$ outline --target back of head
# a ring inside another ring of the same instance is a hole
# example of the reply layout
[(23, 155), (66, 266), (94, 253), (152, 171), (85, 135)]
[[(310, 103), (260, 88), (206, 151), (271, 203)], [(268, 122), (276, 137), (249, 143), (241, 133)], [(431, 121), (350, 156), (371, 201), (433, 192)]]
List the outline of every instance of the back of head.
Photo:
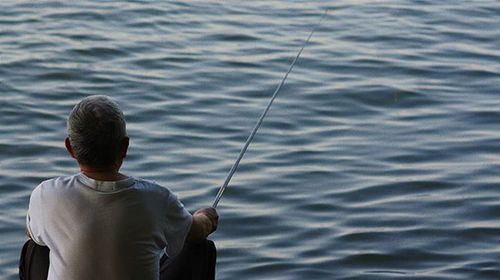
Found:
[(93, 95), (83, 99), (74, 107), (69, 116), (67, 123), (68, 136), (76, 158), (79, 163), (85, 165), (98, 168), (110, 167), (115, 162), (120, 151), (123, 140), (127, 137), (126, 130), (126, 125), (123, 113), (116, 102), (106, 96), (100, 95)]

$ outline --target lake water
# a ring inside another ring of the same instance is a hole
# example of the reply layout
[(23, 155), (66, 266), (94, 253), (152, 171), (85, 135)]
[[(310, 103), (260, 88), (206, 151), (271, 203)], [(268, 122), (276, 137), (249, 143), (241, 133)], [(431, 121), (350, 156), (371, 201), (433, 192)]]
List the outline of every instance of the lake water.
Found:
[(473, 1), (349, 1), (5, 1), (0, 2), (0, 273), (4, 279), (16, 279), (19, 250), (26, 237), (24, 219), (31, 190), (43, 179), (78, 172), (76, 164), (67, 156), (63, 146), (66, 116), (77, 101), (90, 94), (107, 94), (119, 102), (125, 111), (132, 143), (123, 173), (151, 179), (176, 191), (190, 210), (210, 205), (252, 127), (310, 31), (328, 7), (329, 12), (301, 56), (243, 160), (218, 208), (221, 218), (219, 230), (212, 236), (218, 247), (217, 279), (500, 279), (500, 2), (495, 0)]

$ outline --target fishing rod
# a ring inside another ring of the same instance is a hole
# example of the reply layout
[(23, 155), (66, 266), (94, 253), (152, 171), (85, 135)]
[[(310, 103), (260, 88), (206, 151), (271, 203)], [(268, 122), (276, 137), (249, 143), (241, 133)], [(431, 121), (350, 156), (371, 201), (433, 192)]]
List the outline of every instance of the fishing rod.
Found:
[(262, 123), (277, 95), (280, 90), (284, 84), (289, 74), (292, 70), (296, 62), (300, 56), (302, 52), (310, 40), (316, 29), (321, 23), (328, 12), (326, 8), (325, 12), (318, 23), (313, 27), (309, 35), (305, 41), (297, 54), (293, 60), (288, 70), (275, 90), (267, 106), (261, 115), (252, 131), (248, 137), (244, 145), (241, 150), (239, 155), (237, 159), (231, 168), (226, 179), (223, 184), (220, 188), (212, 205), (213, 208), (216, 208), (230, 181), (232, 177), (236, 171), (242, 158), (253, 139), (257, 131), (260, 127)]

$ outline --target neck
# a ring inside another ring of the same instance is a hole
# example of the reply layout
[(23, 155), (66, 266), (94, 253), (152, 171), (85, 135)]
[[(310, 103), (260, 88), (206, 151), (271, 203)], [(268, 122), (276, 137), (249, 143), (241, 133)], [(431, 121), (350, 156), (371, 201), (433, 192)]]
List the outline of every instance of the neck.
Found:
[(119, 170), (112, 168), (97, 168), (86, 166), (80, 165), (80, 171), (87, 176), (93, 179), (100, 181), (117, 181), (122, 180), (127, 178), (128, 177), (124, 175), (120, 173), (119, 174)]

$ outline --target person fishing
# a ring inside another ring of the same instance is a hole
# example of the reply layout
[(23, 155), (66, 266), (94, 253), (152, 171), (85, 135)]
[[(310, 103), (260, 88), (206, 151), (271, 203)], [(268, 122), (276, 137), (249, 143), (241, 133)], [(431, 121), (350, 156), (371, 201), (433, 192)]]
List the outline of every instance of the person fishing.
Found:
[(218, 214), (214, 207), (203, 208), (190, 215), (174, 193), (154, 182), (120, 173), (120, 169), (127, 154), (129, 143), (124, 116), (117, 103), (106, 96), (94, 95), (83, 99), (72, 109), (67, 122), (68, 137), (64, 140), (67, 151), (78, 163), (81, 171), (74, 175), (60, 177), (44, 181), (32, 191), (27, 217), (27, 230), (30, 238), (23, 247), (20, 262), (20, 279), (27, 279), (180, 279), (215, 279), (216, 250), (214, 243), (206, 238), (218, 228)]

